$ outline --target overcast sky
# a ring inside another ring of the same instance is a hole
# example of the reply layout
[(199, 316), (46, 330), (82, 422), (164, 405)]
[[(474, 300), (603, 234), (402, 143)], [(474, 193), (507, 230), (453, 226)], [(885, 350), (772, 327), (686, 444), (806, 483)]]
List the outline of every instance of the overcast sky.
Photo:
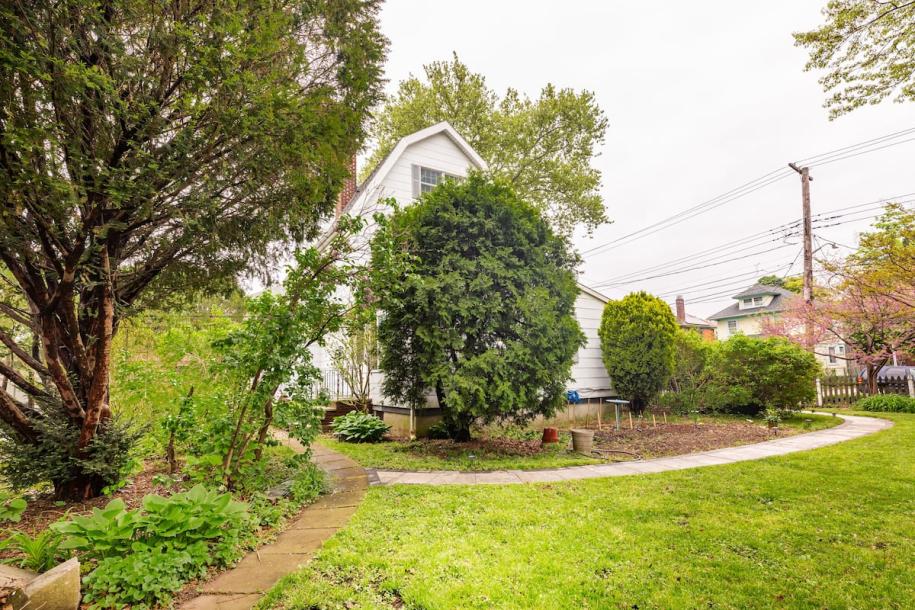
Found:
[[(744, 184), (793, 161), (915, 126), (915, 104), (884, 103), (829, 122), (816, 74), (803, 71), (807, 51), (794, 46), (791, 33), (819, 25), (822, 0), (659, 2), (648, 3), (579, 1), (545, 2), (500, 0), (451, 2), (389, 0), (382, 12), (382, 27), (391, 44), (386, 73), (389, 89), (430, 61), (449, 58), (453, 50), (499, 92), (510, 86), (535, 96), (545, 83), (593, 91), (610, 122), (606, 142), (594, 163), (603, 173), (602, 192), (612, 223), (575, 240), (580, 252), (615, 240)], [(707, 316), (731, 303), (728, 295), (753, 282), (755, 271), (788, 265), (799, 251), (799, 244), (763, 253), (782, 241), (736, 243), (721, 259), (709, 260), (689, 255), (795, 220), (800, 216), (800, 183), (796, 174), (671, 228), (584, 259), (582, 282), (591, 286), (628, 273), (643, 277), (723, 260), (727, 263), (618, 286), (598, 287), (612, 298), (642, 288), (672, 301), (677, 292), (685, 293), (689, 313)], [(812, 169), (812, 207), (815, 214), (915, 191), (915, 145), (913, 141)], [(848, 246), (869, 225), (867, 220), (818, 230), (817, 235)], [(801, 270), (799, 259), (791, 273)], [(651, 266), (659, 269), (635, 274)]]

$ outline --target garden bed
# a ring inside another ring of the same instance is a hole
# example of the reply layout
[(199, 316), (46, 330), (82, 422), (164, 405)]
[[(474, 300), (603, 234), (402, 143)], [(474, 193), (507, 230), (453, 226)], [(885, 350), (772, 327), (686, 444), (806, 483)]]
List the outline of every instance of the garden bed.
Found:
[[(377, 443), (345, 443), (328, 436), (320, 437), (319, 443), (349, 456), (365, 467), (396, 470), (427, 471), (443, 470), (458, 471), (528, 470), (553, 468), (637, 459), (636, 455), (612, 454), (605, 458), (586, 456), (569, 451), (569, 435), (565, 431), (560, 433), (560, 443), (542, 447), (537, 430), (529, 430), (519, 434), (515, 429), (508, 435), (501, 435), (497, 427), (478, 430), (476, 439), (463, 443), (446, 440), (387, 440)], [(840, 424), (841, 420), (829, 416), (800, 414), (782, 422), (777, 433), (767, 428), (764, 421), (731, 416), (701, 416), (698, 420), (669, 417), (668, 422), (645, 420), (629, 429), (627, 419), (619, 433), (605, 423), (595, 436), (595, 446), (599, 449), (631, 452), (643, 458), (677, 455), (766, 441), (779, 436), (788, 436)]]
[(603, 425), (603, 431), (595, 431), (594, 446), (600, 450), (624, 451), (631, 455), (614, 453), (607, 457), (613, 461), (627, 461), (639, 456), (644, 459), (674, 456), (768, 441), (778, 437), (790, 436), (839, 424), (842, 420), (826, 416), (804, 414), (780, 423), (778, 430), (769, 429), (762, 421), (725, 417), (703, 417), (696, 421), (685, 421), (680, 417), (663, 424), (643, 423), (641, 429), (624, 427), (618, 431)]

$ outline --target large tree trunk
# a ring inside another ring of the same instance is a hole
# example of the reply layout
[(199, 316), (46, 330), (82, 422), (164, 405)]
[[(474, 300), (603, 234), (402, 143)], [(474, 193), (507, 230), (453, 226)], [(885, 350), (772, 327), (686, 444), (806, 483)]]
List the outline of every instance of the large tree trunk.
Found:
[(54, 487), (55, 497), (60, 500), (65, 500), (79, 502), (94, 498), (101, 494), (107, 483), (95, 475), (82, 475), (66, 481), (54, 482)]
[[(18, 435), (21, 443), (38, 444), (42, 439), (33, 424), (52, 410), (58, 410), (79, 433), (73, 447), (66, 448), (77, 461), (89, 458), (89, 448), (101, 425), (110, 418), (109, 395), (109, 378), (112, 342), (116, 326), (116, 316), (113, 280), (107, 246), (99, 245), (86, 257), (93, 271), (91, 287), (77, 294), (74, 270), (62, 268), (56, 276), (24, 265), (9, 257), (2, 258), (17, 280), (29, 302), (29, 320), (24, 320), (40, 343), (28, 349), (21, 348), (9, 334), (0, 338), (23, 365), (31, 369), (30, 377), (39, 379), (34, 383), (24, 376), (16, 375), (11, 381), (28, 396), (28, 402), (21, 402), (7, 390), (0, 389), (0, 416)], [(80, 500), (96, 497), (108, 483), (95, 476), (77, 474), (72, 481), (54, 481), (55, 493), (62, 498)]]

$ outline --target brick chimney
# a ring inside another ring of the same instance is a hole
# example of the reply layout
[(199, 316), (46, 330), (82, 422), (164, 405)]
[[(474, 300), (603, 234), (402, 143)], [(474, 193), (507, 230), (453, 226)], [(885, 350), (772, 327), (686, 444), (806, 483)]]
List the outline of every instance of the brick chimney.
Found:
[(682, 324), (686, 322), (685, 302), (682, 295), (678, 295), (676, 299), (676, 317), (678, 321)]
[(350, 159), (348, 169), (349, 173), (338, 196), (338, 199), (335, 211), (335, 218), (339, 218), (342, 214), (343, 210), (356, 193), (357, 182), (356, 173), (357, 169), (356, 164), (356, 156), (354, 153)]

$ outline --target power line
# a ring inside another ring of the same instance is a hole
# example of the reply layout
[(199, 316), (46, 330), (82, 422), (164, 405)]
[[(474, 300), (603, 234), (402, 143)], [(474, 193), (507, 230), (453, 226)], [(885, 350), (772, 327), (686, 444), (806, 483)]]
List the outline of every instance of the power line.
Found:
[(601, 287), (630, 284), (636, 281), (642, 281), (675, 275), (701, 269), (712, 267), (731, 262), (744, 259), (779, 250), (794, 244), (782, 244), (782, 245), (756, 252), (753, 252), (746, 255), (722, 261), (700, 265), (685, 269), (668, 272), (624, 282), (618, 283), (598, 283), (594, 287)]
[[(625, 285), (660, 276), (649, 276), (641, 277), (640, 275), (675, 266), (662, 276), (676, 274), (694, 270), (696, 265), (715, 261), (727, 256), (782, 239), (786, 239), (797, 235), (796, 228), (800, 223), (800, 218), (796, 220), (713, 247), (624, 274), (611, 277), (593, 284), (596, 287)], [(813, 217), (812, 222), (816, 230), (864, 220), (875, 217), (871, 212), (883, 208), (888, 202), (909, 203), (915, 199), (900, 199), (915, 193), (899, 195), (821, 212)], [(777, 239), (763, 239), (781, 232)], [(687, 269), (680, 270), (684, 264), (693, 265)], [(859, 218), (847, 218), (861, 214), (867, 215)], [(855, 210), (837, 214), (833, 214), (844, 210)], [(845, 218), (839, 222), (831, 222)]]
[[(582, 255), (591, 255), (620, 247), (681, 223), (692, 218), (743, 197), (792, 175), (786, 168), (779, 168), (703, 202), (615, 239), (595, 246), (584, 251)], [(915, 133), (915, 127), (913, 127), (809, 157), (798, 162), (803, 163), (810, 162), (809, 167), (820, 166), (887, 148), (915, 140), (911, 138), (897, 141), (900, 137)]]
[(862, 141), (857, 143), (808, 157), (795, 161), (796, 165), (809, 164), (821, 160), (826, 157), (830, 157), (840, 153), (847, 153), (854, 149), (866, 148), (870, 145), (901, 137), (915, 132), (915, 127), (911, 127), (871, 139)]

